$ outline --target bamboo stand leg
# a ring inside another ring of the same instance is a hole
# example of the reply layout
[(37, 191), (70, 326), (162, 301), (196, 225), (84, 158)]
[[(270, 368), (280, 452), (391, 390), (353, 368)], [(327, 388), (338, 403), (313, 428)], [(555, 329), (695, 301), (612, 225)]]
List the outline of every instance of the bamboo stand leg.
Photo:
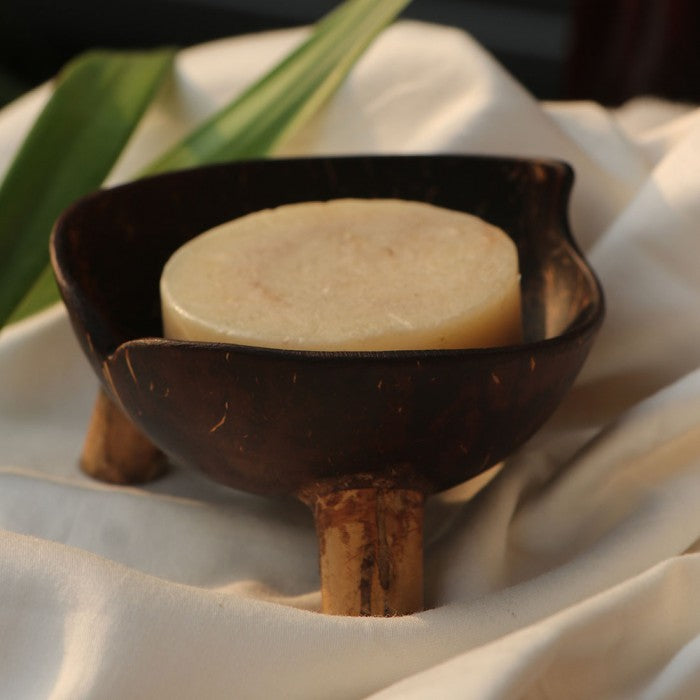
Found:
[(319, 542), (322, 603), (322, 612), (335, 615), (390, 616), (409, 614), (423, 609), (423, 519), (424, 495), (418, 491), (397, 489), (359, 488), (317, 494), (305, 499), (314, 513)]
[(88, 429), (80, 461), (80, 465), (83, 471), (93, 478), (115, 484), (142, 483), (154, 479), (162, 474), (167, 466), (165, 457), (106, 394), (100, 388), (95, 404)]

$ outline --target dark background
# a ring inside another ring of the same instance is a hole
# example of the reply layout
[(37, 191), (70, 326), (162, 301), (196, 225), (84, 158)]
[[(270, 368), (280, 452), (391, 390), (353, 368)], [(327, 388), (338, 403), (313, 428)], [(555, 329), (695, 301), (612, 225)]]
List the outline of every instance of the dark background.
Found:
[[(691, 101), (700, 101), (700, 2), (696, 0), (414, 0), (402, 16), (465, 28), (489, 49), (522, 83), (541, 99), (588, 98), (615, 105), (634, 95), (650, 93)], [(54, 75), (70, 57), (88, 48), (148, 47), (162, 45), (185, 46), (220, 37), (311, 23), (339, 3), (335, 0), (63, 0), (0, 0), (0, 105)]]

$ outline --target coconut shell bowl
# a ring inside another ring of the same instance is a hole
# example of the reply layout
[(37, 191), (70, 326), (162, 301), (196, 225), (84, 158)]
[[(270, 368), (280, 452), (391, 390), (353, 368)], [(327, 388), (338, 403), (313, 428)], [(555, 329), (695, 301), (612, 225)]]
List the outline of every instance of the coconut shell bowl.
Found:
[[(355, 615), (398, 615), (423, 609), (422, 519), (425, 497), (465, 481), (503, 460), (526, 441), (554, 411), (578, 374), (604, 316), (601, 286), (572, 239), (566, 223), (566, 209), (573, 178), (571, 168), (560, 162), (464, 156), (374, 156), (238, 162), (172, 173), (97, 192), (75, 203), (56, 223), (51, 242), (52, 263), (74, 330), (101, 384), (80, 464), (93, 477), (116, 483), (138, 483), (159, 476), (166, 462), (203, 471), (208, 477), (233, 488), (270, 496), (296, 496), (311, 507), (318, 531), (323, 613)], [(516, 346), (480, 349), (355, 352), (295, 351), (217, 343), (175, 341), (162, 338), (159, 293), (160, 273), (169, 256), (187, 240), (216, 225), (250, 212), (287, 203), (343, 197), (413, 199), (472, 213), (506, 230), (518, 247), (521, 274), (524, 341)]]

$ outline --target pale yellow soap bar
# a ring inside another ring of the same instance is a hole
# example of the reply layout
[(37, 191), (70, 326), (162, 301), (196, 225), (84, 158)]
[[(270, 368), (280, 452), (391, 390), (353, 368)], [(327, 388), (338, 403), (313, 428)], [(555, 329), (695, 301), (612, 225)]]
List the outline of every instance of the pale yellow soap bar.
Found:
[(305, 202), (257, 212), (229, 222), (196, 237), (175, 252), (165, 266), (161, 280), (162, 314), (166, 338), (226, 342), (256, 346), (311, 350), (370, 350), (468, 348), (504, 345), (519, 342), (521, 335), (521, 308), (517, 250), (506, 233), (469, 214), (412, 201), (341, 199), (327, 202)]

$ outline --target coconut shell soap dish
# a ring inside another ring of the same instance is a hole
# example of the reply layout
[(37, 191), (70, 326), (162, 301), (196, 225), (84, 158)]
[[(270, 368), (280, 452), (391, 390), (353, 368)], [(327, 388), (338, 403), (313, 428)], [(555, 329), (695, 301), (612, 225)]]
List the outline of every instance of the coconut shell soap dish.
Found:
[[(117, 483), (136, 483), (158, 476), (167, 457), (175, 464), (202, 470), (207, 476), (230, 487), (268, 496), (295, 495), (311, 507), (318, 531), (323, 612), (353, 615), (397, 615), (423, 609), (422, 522), (424, 498), (472, 478), (508, 456), (536, 431), (559, 404), (583, 364), (605, 312), (601, 287), (567, 230), (566, 207), (573, 176), (569, 167), (558, 162), (463, 156), (371, 156), (240, 162), (167, 174), (96, 193), (74, 204), (57, 222), (50, 245), (53, 265), (75, 332), (102, 385), (83, 452), (82, 467), (93, 476)], [(415, 200), (473, 214), (504, 230), (516, 244), (521, 276), (523, 339), (516, 345), (475, 349), (356, 351), (287, 350), (222, 343), (163, 339), (159, 286), (163, 265), (186, 241), (222, 223), (259, 210), (297, 202), (342, 198)]]

